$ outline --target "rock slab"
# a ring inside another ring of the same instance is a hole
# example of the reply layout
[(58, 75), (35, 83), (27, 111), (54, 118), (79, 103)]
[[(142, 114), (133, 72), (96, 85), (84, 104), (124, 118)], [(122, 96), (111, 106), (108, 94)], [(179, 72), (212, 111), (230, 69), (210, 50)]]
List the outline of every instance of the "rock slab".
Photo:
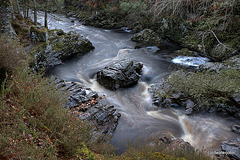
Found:
[(62, 33), (58, 31), (56, 35), (52, 36), (49, 37), (50, 41), (50, 42), (39, 48), (34, 54), (34, 60), (31, 66), (32, 67), (34, 71), (41, 71), (41, 69), (47, 69), (54, 66), (61, 64), (66, 60), (74, 57), (83, 55), (94, 49), (94, 47), (90, 41), (82, 36), (82, 35), (77, 34), (76, 32)]
[(240, 137), (236, 137), (238, 138), (234, 140), (225, 141), (221, 143), (223, 144), (221, 146), (223, 151), (225, 151), (230, 158), (234, 160), (236, 159), (240, 159)]
[(67, 82), (63, 80), (56, 77), (52, 77), (53, 80), (55, 84), (56, 88), (64, 93), (67, 93), (68, 97), (67, 104), (64, 106), (69, 109), (70, 109), (73, 114), (77, 116), (81, 119), (90, 123), (95, 128), (94, 133), (94, 137), (99, 140), (102, 141), (106, 140), (112, 136), (118, 124), (118, 121), (121, 115), (119, 112), (117, 112), (113, 105), (109, 104), (108, 102), (104, 100), (104, 96), (100, 96), (95, 92), (88, 88), (83, 87), (82, 85), (76, 82)]

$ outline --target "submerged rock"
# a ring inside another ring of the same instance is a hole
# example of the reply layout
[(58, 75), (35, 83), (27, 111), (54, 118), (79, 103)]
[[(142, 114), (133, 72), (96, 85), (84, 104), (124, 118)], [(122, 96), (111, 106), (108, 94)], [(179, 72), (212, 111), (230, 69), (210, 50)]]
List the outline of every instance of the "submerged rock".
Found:
[(101, 138), (101, 140), (105, 140), (109, 138), (113, 133), (117, 126), (119, 118), (120, 118), (121, 114), (117, 112), (115, 108), (110, 104), (104, 101), (104, 96), (100, 97), (97, 93), (88, 88), (83, 87), (83, 86), (76, 82), (65, 82), (64, 80), (54, 77), (52, 77), (55, 83), (57, 89), (58, 89), (64, 92), (64, 93), (68, 92), (68, 98), (67, 102), (66, 107), (72, 111), (72, 113), (76, 115), (83, 120), (87, 121), (95, 126), (96, 130), (95, 131), (95, 138)]
[(141, 47), (154, 46), (158, 46), (162, 41), (161, 36), (153, 31), (154, 30), (148, 29), (144, 29), (144, 30), (134, 35), (131, 40), (135, 42), (137, 42), (136, 48), (137, 46), (137, 48)]
[(232, 131), (236, 133), (240, 134), (240, 125), (235, 124), (237, 125), (232, 126)]
[[(68, 59), (72, 58), (76, 56), (82, 55), (89, 52), (90, 51), (94, 48), (92, 44), (89, 40), (78, 34), (74, 32), (70, 32), (66, 34), (64, 34), (60, 31), (56, 31), (56, 35), (54, 37), (50, 37), (51, 41), (47, 44), (46, 44), (38, 50), (37, 50), (35, 55), (34, 56), (34, 61), (32, 65), (32, 67), (35, 71), (39, 71), (43, 68), (47, 69), (48, 68), (57, 65), (61, 64), (64, 61)], [(55, 33), (54, 31), (53, 34)]]
[(121, 60), (111, 64), (98, 72), (97, 75), (97, 79), (98, 83), (109, 89), (113, 90), (117, 90), (115, 89), (126, 87), (136, 84), (140, 78), (141, 71), (143, 66), (144, 65), (140, 63), (135, 61), (123, 59), (124, 60)]

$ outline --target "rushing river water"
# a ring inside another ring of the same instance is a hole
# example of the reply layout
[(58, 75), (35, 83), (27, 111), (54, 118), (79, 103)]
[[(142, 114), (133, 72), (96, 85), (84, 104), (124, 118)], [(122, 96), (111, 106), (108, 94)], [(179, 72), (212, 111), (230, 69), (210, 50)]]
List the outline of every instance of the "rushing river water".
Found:
[[(122, 142), (126, 142), (127, 139), (133, 140), (137, 138), (145, 138), (165, 132), (169, 132), (177, 138), (182, 138), (186, 141), (190, 142), (193, 146), (199, 149), (203, 147), (208, 150), (213, 150), (217, 148), (223, 140), (234, 139), (238, 136), (231, 131), (231, 126), (235, 123), (229, 118), (222, 118), (212, 115), (204, 115), (188, 116), (184, 115), (183, 111), (174, 109), (167, 109), (159, 111), (154, 111), (154, 107), (151, 102), (151, 98), (147, 90), (150, 84), (160, 79), (169, 73), (169, 67), (172, 63), (167, 57), (168, 53), (174, 50), (172, 47), (159, 49), (155, 47), (150, 47), (138, 49), (134, 49), (134, 43), (130, 40), (133, 34), (124, 31), (106, 30), (83, 25), (75, 19), (57, 15), (54, 17), (49, 15), (49, 29), (61, 29), (66, 32), (70, 31), (74, 31), (85, 36), (92, 42), (95, 47), (94, 50), (87, 54), (64, 63), (51, 69), (51, 74), (68, 81), (77, 81), (97, 92), (101, 95), (106, 95), (106, 99), (122, 114), (119, 123), (112, 139), (112, 143), (118, 147), (122, 148)], [(116, 91), (111, 91), (104, 88), (97, 83), (94, 76), (98, 70), (117, 60), (127, 58), (135, 60), (143, 63), (144, 65), (142, 78), (138, 84), (130, 88), (120, 89)], [(40, 13), (38, 22), (43, 23), (43, 14)]]

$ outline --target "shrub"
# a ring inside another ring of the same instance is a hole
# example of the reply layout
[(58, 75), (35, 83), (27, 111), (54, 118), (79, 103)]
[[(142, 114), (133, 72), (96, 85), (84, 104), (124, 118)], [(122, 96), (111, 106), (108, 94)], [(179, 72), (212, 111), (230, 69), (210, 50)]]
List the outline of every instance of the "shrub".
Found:
[(187, 73), (183, 71), (180, 71), (175, 74), (174, 74), (168, 79), (168, 83), (172, 86), (172, 88), (170, 92), (182, 92), (186, 94), (203, 103), (207, 104), (212, 101), (217, 101), (226, 102), (230, 100), (229, 98), (231, 97), (233, 93), (240, 92), (240, 84), (239, 80), (240, 76), (240, 71), (236, 70), (226, 70), (219, 73), (207, 71), (203, 72), (191, 72)]
[(17, 67), (18, 66), (27, 58), (26, 55), (23, 50), (22, 46), (16, 41), (11, 39), (7, 39), (6, 37), (0, 37), (0, 69), (4, 69), (3, 68), (10, 72), (14, 71)]
[(145, 3), (142, 1), (124, 1), (120, 2), (120, 8), (122, 11), (123, 12), (127, 14), (136, 13), (134, 14), (141, 12), (146, 11), (147, 7), (146, 3)]
[(60, 156), (73, 156), (77, 153), (79, 148), (83, 147), (82, 143), (89, 145), (91, 141), (90, 127), (79, 119), (78, 117), (73, 116), (64, 109), (63, 106), (66, 97), (62, 97), (60, 93), (56, 91), (55, 86), (51, 84), (49, 79), (42, 78), (42, 75), (31, 74), (27, 69), (21, 68), (12, 76), (12, 80), (7, 82), (9, 83), (2, 87), (1, 94), (0, 131), (0, 134), (2, 138), (0, 145), (1, 151), (1, 156), (10, 156), (18, 159), (32, 157), (28, 159), (55, 159)]
[(176, 146), (171, 148), (167, 147), (169, 146), (158, 139), (156, 137), (155, 139), (151, 139), (152, 144), (148, 142), (148, 140), (144, 142), (142, 141), (137, 142), (137, 144), (130, 142), (127, 145), (127, 150), (120, 157), (119, 155), (119, 159), (123, 159), (132, 160), (139, 159), (143, 160), (147, 159), (154, 160), (211, 160), (211, 157), (207, 156), (204, 152), (192, 149), (191, 150), (187, 149), (184, 149), (185, 147)]
[(21, 64), (25, 62), (27, 62), (27, 57), (23, 50), (22, 46), (20, 46), (18, 42), (12, 39), (8, 39), (5, 37), (0, 37), (0, 85), (1, 83), (5, 77), (6, 73), (10, 74), (15, 71), (17, 67)]

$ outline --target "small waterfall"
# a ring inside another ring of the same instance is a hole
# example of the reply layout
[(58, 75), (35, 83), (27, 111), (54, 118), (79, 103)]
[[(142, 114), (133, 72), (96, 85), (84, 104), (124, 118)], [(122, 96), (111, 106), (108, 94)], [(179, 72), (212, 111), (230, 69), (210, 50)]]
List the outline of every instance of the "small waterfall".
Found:
[(212, 118), (201, 116), (195, 116), (191, 117), (184, 115), (180, 115), (179, 117), (179, 121), (181, 124), (184, 131), (184, 135), (181, 138), (188, 142), (196, 148), (198, 149), (202, 149), (203, 148), (209, 151), (210, 150), (218, 149), (218, 148), (223, 140), (234, 139), (235, 136), (236, 138), (236, 134), (232, 133), (230, 128), (231, 126), (231, 122), (225, 120), (218, 117), (210, 117)]

